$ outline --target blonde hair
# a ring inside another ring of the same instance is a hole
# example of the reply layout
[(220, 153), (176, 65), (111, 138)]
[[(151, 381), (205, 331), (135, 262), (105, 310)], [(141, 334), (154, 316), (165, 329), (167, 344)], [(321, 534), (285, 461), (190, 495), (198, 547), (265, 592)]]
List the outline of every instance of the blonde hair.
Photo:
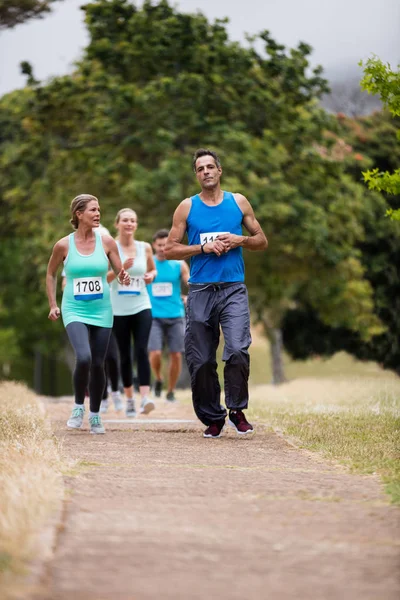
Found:
[(73, 199), (70, 206), (71, 216), (70, 222), (75, 230), (78, 229), (79, 221), (76, 212), (83, 212), (90, 201), (98, 201), (97, 197), (89, 194), (80, 194)]
[(115, 219), (115, 225), (117, 225), (119, 223), (121, 215), (124, 212), (133, 212), (137, 219), (137, 213), (131, 208), (123, 208), (118, 211), (118, 212)]

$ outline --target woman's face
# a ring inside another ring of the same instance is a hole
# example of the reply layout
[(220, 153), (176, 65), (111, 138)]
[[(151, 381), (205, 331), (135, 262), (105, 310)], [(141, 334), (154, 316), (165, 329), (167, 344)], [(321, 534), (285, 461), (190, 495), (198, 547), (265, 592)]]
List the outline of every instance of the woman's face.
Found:
[(119, 220), (116, 226), (120, 235), (122, 233), (132, 235), (136, 231), (138, 224), (137, 220), (137, 216), (135, 212), (128, 210), (130, 211), (125, 211), (120, 214)]
[(79, 220), (79, 225), (85, 225), (89, 227), (94, 228), (99, 227), (100, 221), (100, 208), (99, 204), (97, 200), (90, 200), (83, 211), (77, 211), (77, 215)]

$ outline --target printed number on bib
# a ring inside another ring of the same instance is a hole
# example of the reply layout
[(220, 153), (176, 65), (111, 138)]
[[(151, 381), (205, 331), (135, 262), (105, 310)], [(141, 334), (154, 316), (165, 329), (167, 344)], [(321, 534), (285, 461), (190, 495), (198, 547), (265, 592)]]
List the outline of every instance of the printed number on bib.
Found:
[(73, 292), (75, 300), (82, 300), (86, 301), (88, 300), (103, 299), (103, 282), (101, 277), (86, 277), (82, 278), (73, 278)]
[(173, 290), (173, 286), (171, 282), (166, 282), (162, 283), (153, 283), (152, 286), (152, 293), (154, 297), (168, 297), (172, 296)]
[(202, 245), (210, 242), (214, 242), (220, 235), (228, 234), (230, 232), (209, 232), (207, 233), (200, 233), (200, 244)]
[(118, 294), (121, 295), (128, 295), (132, 296), (135, 295), (139, 295), (141, 292), (142, 282), (142, 278), (138, 277), (131, 277), (131, 279), (129, 285), (118, 284)]

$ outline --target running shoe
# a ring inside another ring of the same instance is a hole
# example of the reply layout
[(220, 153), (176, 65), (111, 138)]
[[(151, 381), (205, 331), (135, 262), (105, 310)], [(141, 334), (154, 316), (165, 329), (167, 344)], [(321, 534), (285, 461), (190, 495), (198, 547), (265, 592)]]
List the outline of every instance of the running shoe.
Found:
[(90, 431), (91, 434), (105, 434), (105, 429), (98, 414), (96, 414), (89, 417)]
[(135, 401), (131, 398), (128, 398), (126, 403), (126, 407), (125, 412), (127, 418), (132, 418), (136, 417)]
[(166, 393), (166, 400), (171, 403), (173, 403), (177, 401), (177, 400), (173, 391)]
[(123, 404), (121, 395), (122, 394), (118, 391), (114, 392), (111, 392), (112, 400), (113, 398), (114, 407), (116, 412), (119, 412), (123, 410)]
[(108, 399), (106, 399), (101, 401), (100, 409), (100, 413), (106, 413), (108, 410), (109, 406)]
[(154, 401), (147, 397), (143, 397), (141, 402), (141, 406), (140, 413), (144, 414), (148, 414), (149, 413), (153, 410), (155, 409), (155, 405)]
[(225, 423), (225, 419), (219, 421), (211, 423), (203, 433), (203, 437), (210, 438), (219, 438), (221, 435), (224, 429)]
[(240, 410), (233, 411), (231, 409), (229, 412), (229, 417), (228, 421), (229, 425), (235, 428), (237, 433), (240, 435), (250, 434), (254, 432), (253, 426), (248, 422), (243, 412)]
[(154, 386), (154, 393), (155, 397), (161, 397), (162, 386), (163, 382), (160, 380), (156, 380)]
[(82, 406), (77, 406), (73, 408), (72, 413), (70, 417), (67, 422), (67, 427), (77, 429), (81, 428), (83, 421), (85, 409), (83, 404)]

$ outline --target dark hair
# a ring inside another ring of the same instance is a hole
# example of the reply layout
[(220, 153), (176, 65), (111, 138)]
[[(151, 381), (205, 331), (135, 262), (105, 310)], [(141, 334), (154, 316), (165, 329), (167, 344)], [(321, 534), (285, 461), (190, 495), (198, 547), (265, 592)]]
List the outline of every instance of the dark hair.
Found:
[(192, 165), (194, 172), (196, 172), (196, 162), (198, 158), (205, 156), (210, 156), (214, 158), (216, 166), (219, 168), (221, 167), (221, 163), (219, 158), (215, 151), (203, 148), (200, 148), (195, 151), (193, 158)]
[(154, 234), (152, 239), (154, 243), (157, 239), (163, 239), (169, 236), (169, 230), (165, 229), (160, 229)]

